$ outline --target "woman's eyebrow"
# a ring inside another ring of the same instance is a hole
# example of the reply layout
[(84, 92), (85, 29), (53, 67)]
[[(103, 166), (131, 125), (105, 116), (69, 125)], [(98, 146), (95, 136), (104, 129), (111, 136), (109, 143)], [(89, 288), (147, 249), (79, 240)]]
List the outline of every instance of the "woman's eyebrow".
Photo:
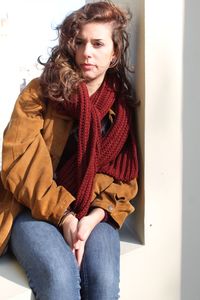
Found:
[[(93, 38), (90, 40), (94, 41), (98, 41), (96, 42), (101, 41), (105, 40), (102, 38), (101, 38)], [(83, 41), (87, 39), (80, 36), (77, 36), (76, 39), (77, 40)]]

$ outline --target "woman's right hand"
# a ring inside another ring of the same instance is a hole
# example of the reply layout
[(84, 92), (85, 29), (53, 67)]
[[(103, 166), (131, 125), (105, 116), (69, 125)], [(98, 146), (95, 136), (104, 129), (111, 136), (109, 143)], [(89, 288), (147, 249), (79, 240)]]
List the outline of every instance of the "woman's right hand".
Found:
[(66, 242), (67, 242), (71, 249), (72, 249), (73, 253), (75, 253), (75, 251), (78, 247), (77, 233), (78, 227), (78, 223), (79, 221), (74, 215), (70, 214), (68, 215), (67, 215), (62, 225), (63, 233), (64, 238)]

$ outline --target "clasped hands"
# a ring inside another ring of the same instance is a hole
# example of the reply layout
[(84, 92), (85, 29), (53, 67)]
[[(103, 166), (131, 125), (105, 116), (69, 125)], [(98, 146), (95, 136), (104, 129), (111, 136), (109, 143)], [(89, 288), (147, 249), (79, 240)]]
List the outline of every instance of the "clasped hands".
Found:
[(86, 216), (85, 216), (79, 221), (74, 215), (70, 214), (66, 217), (63, 223), (62, 227), (63, 231), (63, 235), (65, 240), (71, 248), (76, 258), (77, 262), (80, 268), (84, 252), (85, 244), (89, 236), (96, 225), (102, 221), (105, 215), (105, 211), (101, 208), (95, 208)]

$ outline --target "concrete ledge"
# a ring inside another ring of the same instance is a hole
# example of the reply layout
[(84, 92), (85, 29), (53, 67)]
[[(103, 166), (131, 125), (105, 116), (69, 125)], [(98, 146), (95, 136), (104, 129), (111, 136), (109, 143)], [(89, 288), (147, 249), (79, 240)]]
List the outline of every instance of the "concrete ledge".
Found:
[(26, 275), (21, 267), (13, 256), (6, 254), (6, 255), (0, 258), (0, 289), (1, 291), (0, 296), (0, 300), (8, 300), (6, 299), (13, 300), (34, 300), (34, 297), (31, 290), (28, 285), (28, 281), (27, 280)]

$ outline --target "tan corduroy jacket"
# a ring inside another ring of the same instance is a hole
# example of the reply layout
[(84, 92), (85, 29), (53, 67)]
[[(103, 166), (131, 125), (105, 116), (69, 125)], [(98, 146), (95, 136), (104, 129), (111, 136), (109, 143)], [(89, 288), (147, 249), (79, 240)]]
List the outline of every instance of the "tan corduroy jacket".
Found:
[[(50, 103), (46, 104), (42, 100), (42, 94), (40, 86), (39, 79), (33, 79), (19, 96), (17, 100), (9, 123), (4, 133), (3, 152), (2, 167), (0, 185), (0, 255), (2, 254), (8, 241), (12, 225), (15, 218), (22, 210), (24, 206), (29, 208), (34, 218), (47, 221), (57, 225), (67, 208), (75, 199), (64, 187), (58, 186), (54, 180), (54, 172), (58, 164), (66, 143), (74, 121), (68, 116), (60, 115), (53, 109)], [(134, 179), (128, 183), (115, 182), (113, 178), (107, 175), (98, 173), (94, 180), (91, 207), (100, 207), (107, 211), (120, 228), (125, 219), (134, 209), (130, 202), (135, 196), (137, 192), (137, 181)]]

